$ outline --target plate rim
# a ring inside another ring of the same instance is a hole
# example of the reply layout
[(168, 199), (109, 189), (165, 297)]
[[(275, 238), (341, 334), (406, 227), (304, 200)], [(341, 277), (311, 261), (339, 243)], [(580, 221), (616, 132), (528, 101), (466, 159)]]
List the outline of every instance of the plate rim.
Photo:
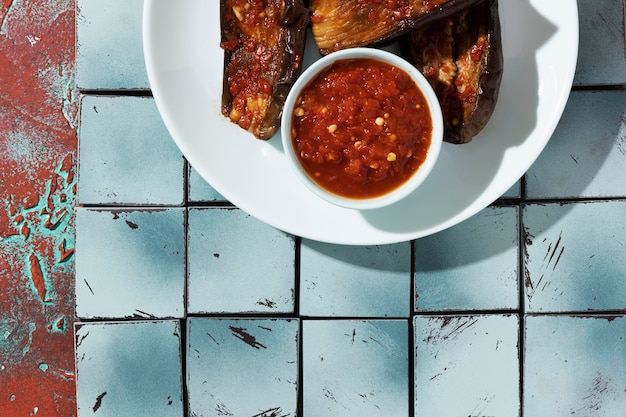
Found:
[[(222, 188), (218, 184), (211, 181), (212, 175), (201, 165), (191, 163), (196, 160), (186, 142), (175, 134), (177, 130), (169, 116), (164, 109), (166, 97), (162, 96), (159, 87), (155, 88), (159, 81), (159, 72), (154, 61), (155, 49), (151, 43), (151, 30), (155, 30), (150, 19), (155, 8), (164, 3), (157, 0), (145, 0), (144, 5), (142, 23), (142, 31), (144, 51), (144, 57), (150, 85), (157, 107), (173, 139), (185, 157), (200, 175), (231, 203), (249, 214), (270, 225), (291, 234), (305, 238), (335, 244), (360, 245), (392, 244), (425, 237), (449, 228), (464, 221), (488, 206), (493, 202), (477, 204), (477, 199), (468, 205), (451, 218), (432, 227), (408, 232), (396, 231), (390, 232), (386, 231), (367, 237), (361, 235), (355, 237), (344, 234), (339, 234), (332, 236), (302, 230), (296, 226), (283, 224), (265, 213), (259, 213), (251, 204), (244, 204), (236, 198), (230, 190)], [(578, 9), (576, 0), (570, 0), (569, 4), (573, 13), (567, 16), (572, 20), (567, 22), (576, 37), (569, 40), (572, 51), (569, 56), (570, 61), (567, 67), (570, 71), (566, 74), (558, 74), (565, 80), (564, 85), (569, 87), (561, 89), (553, 110), (555, 115), (543, 129), (548, 132), (542, 142), (533, 147), (534, 153), (525, 165), (518, 170), (519, 174), (516, 178), (510, 179), (510, 184), (504, 183), (495, 188), (489, 188), (483, 191), (491, 190), (491, 194), (497, 194), (495, 201), (521, 178), (539, 156), (549, 141), (555, 130), (566, 106), (573, 82), (578, 54), (579, 40)], [(180, 3), (177, 7), (184, 7), (185, 3)], [(279, 141), (280, 137), (271, 139)], [(559, 28), (563, 26), (562, 21)]]

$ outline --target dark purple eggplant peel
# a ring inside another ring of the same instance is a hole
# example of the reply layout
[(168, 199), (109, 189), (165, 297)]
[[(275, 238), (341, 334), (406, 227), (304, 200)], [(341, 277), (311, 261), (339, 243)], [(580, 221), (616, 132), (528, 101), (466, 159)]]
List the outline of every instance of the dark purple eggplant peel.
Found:
[(498, 9), (498, 0), (485, 0), (444, 20), (436, 22), (412, 32), (408, 36), (410, 56), (414, 64), (426, 77), (434, 88), (442, 108), (444, 123), (444, 141), (460, 144), (470, 142), (484, 127), (491, 117), (497, 102), (504, 66), (502, 50), (500, 23)]
[(304, 0), (220, 0), (221, 28), (221, 46), (224, 50), (224, 78), (222, 94), (222, 113), (233, 122), (260, 139), (266, 140), (272, 137), (279, 127), (284, 103), (293, 83), (299, 74), (306, 41), (306, 31), (309, 21), (309, 11), (304, 4)]

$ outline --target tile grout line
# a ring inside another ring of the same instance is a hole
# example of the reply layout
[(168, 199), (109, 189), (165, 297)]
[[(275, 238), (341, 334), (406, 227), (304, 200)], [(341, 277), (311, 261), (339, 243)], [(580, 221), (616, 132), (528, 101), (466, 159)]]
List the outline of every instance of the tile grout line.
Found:
[(519, 416), (524, 417), (524, 390), (525, 374), (524, 370), (525, 346), (525, 280), (526, 273), (525, 260), (525, 242), (523, 210), (526, 203), (526, 173), (521, 177), (520, 186), (520, 201), (518, 205), (518, 265), (519, 265), (517, 274), (518, 280), (518, 357), (519, 386), (518, 388), (519, 396)]
[(78, 92), (79, 94), (87, 96), (116, 96), (139, 97), (153, 97), (152, 89), (126, 89), (122, 90), (110, 89), (79, 89)]
[(410, 304), (409, 302), (410, 309), (408, 323), (408, 347), (409, 351), (408, 360), (408, 400), (409, 402), (408, 417), (415, 417), (415, 360), (416, 362), (415, 353), (416, 348), (415, 343), (414, 328), (413, 324), (416, 313), (416, 253), (415, 240), (410, 241)]
[(180, 350), (181, 354), (181, 397), (182, 402), (183, 416), (188, 416), (190, 411), (189, 408), (189, 396), (187, 380), (187, 347), (188, 345), (187, 340), (188, 336), (187, 319), (183, 318), (179, 320), (181, 327), (181, 336), (180, 340), (181, 348)]
[(188, 301), (189, 255), (189, 210), (188, 206), (189, 196), (189, 175), (191, 166), (183, 155), (184, 162), (183, 167), (183, 217), (184, 221), (183, 230), (183, 236), (184, 240), (183, 244), (184, 250), (184, 276), (183, 299), (183, 316), (180, 320), (181, 326), (181, 388), (183, 416), (188, 416), (190, 412), (189, 401), (189, 396), (187, 374), (187, 370), (188, 324)]
[(304, 407), (303, 400), (304, 396), (303, 387), (303, 350), (304, 346), (303, 341), (303, 320), (300, 314), (300, 272), (301, 250), (302, 238), (298, 236), (294, 236), (294, 297), (293, 315), (297, 321), (298, 325), (298, 341), (297, 346), (298, 350), (297, 355), (298, 359), (297, 376), (296, 381), (297, 385), (296, 390), (296, 416), (293, 417), (304, 416)]
[(302, 318), (298, 318), (298, 330), (299, 334), (298, 341), (298, 371), (297, 384), (296, 413), (295, 417), (304, 415), (304, 392), (303, 388), (304, 384), (303, 371), (303, 357), (304, 359), (303, 351), (304, 347), (303, 338), (303, 322)]

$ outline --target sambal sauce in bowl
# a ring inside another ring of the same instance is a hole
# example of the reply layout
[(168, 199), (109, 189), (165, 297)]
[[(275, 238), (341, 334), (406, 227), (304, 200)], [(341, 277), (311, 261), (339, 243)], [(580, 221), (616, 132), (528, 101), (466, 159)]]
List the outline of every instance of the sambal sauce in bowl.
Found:
[(334, 52), (325, 56), (306, 69), (294, 84), (287, 98), (282, 116), (281, 131), (284, 150), (296, 174), (312, 192), (332, 203), (343, 207), (357, 209), (373, 209), (393, 204), (413, 192), (426, 178), (434, 166), (442, 145), (443, 127), (441, 109), (436, 96), (429, 83), (413, 65), (391, 52), (372, 48), (354, 48)]

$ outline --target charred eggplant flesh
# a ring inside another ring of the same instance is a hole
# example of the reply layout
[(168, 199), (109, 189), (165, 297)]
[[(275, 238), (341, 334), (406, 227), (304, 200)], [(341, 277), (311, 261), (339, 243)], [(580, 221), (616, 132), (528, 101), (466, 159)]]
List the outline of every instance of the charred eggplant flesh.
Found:
[(280, 119), (285, 99), (300, 70), (306, 39), (306, 31), (309, 21), (309, 11), (305, 6), (303, 0), (220, 0), (221, 26), (221, 46), (224, 50), (224, 78), (222, 94), (222, 113), (233, 122), (260, 139), (268, 139), (272, 137), (280, 125)]
[(446, 18), (482, 0), (311, 0), (310, 8), (311, 12), (312, 33), (319, 50), (323, 55), (338, 50), (352, 47), (376, 45), (390, 41), (419, 27), (435, 20)]
[(415, 65), (426, 77), (434, 88), (441, 104), (444, 120), (444, 140), (453, 143), (467, 143), (482, 130), (489, 120), (495, 108), (497, 100), (503, 72), (503, 60), (500, 24), (498, 10), (498, 0), (484, 0), (478, 4), (462, 11), (445, 20), (439, 21), (410, 33), (408, 37), (410, 44), (410, 54)]

